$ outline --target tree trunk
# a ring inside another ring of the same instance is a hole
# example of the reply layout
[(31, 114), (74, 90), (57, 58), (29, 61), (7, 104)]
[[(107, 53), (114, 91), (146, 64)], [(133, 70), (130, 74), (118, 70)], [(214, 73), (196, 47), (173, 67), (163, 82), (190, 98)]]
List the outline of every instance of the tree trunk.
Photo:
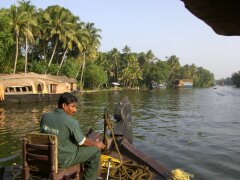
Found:
[(68, 51), (68, 46), (67, 46), (61, 61), (58, 72), (57, 71), (57, 76), (59, 73), (63, 63), (66, 56), (66, 54)]
[(115, 56), (116, 69), (116, 82), (118, 82), (118, 63), (116, 58)]
[(26, 45), (25, 52), (25, 73), (27, 73), (27, 69), (28, 59), (28, 40), (26, 35), (25, 41)]
[(47, 62), (46, 51), (46, 44), (45, 39), (43, 43), (44, 43), (44, 58), (45, 62)]
[(18, 57), (18, 40), (19, 32), (16, 32), (16, 49), (15, 60), (13, 73), (15, 74), (16, 70), (17, 63)]
[(76, 80), (78, 76), (82, 66), (82, 63), (79, 68), (79, 69), (76, 74), (75, 78)]
[(48, 69), (52, 62), (53, 58), (55, 54), (56, 49), (58, 44), (58, 40), (56, 40), (56, 41), (52, 55), (47, 67), (46, 72), (45, 70), (45, 74), (47, 74)]
[(83, 59), (82, 70), (80, 80), (80, 84), (82, 87), (83, 72), (84, 74), (85, 64), (85, 53), (83, 53), (83, 57), (84, 61)]

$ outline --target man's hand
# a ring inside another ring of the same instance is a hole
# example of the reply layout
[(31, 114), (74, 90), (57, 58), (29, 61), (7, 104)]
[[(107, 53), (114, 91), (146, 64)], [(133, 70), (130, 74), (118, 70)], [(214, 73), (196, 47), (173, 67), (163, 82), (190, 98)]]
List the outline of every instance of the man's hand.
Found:
[(90, 139), (86, 138), (86, 139), (83, 144), (85, 146), (95, 146), (100, 149), (105, 149), (105, 145), (101, 142), (99, 140), (93, 141)]
[(95, 142), (97, 147), (100, 149), (105, 149), (105, 145), (101, 142), (99, 141), (97, 141)]

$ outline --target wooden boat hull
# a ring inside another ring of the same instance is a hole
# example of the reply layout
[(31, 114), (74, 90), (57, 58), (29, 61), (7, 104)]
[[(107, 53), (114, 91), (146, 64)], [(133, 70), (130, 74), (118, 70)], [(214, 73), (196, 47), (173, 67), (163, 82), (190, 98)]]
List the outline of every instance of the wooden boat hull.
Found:
[[(116, 136), (116, 142), (122, 157), (123, 161), (132, 161), (136, 163), (141, 166), (147, 166), (150, 171), (152, 175), (152, 180), (167, 180), (170, 175), (170, 170), (166, 168), (158, 162), (149, 156), (140, 151), (132, 144), (125, 138), (120, 136)], [(117, 152), (113, 138), (108, 139), (109, 143), (110, 142), (106, 151), (102, 153), (110, 156), (115, 158), (119, 158), (119, 154)], [(88, 136), (92, 139), (97, 138), (97, 133), (93, 132)], [(101, 176), (105, 179), (106, 178), (106, 174), (104, 172)]]

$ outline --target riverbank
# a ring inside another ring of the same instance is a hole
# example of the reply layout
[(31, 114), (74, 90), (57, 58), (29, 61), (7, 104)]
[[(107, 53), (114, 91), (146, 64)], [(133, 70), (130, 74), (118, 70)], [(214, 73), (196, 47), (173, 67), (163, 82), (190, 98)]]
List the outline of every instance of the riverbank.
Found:
[(134, 90), (149, 90), (146, 88), (141, 88), (137, 87), (131, 88), (114, 87), (109, 88), (97, 89), (84, 89), (79, 91), (80, 94), (85, 93), (99, 92), (104, 91), (119, 91)]

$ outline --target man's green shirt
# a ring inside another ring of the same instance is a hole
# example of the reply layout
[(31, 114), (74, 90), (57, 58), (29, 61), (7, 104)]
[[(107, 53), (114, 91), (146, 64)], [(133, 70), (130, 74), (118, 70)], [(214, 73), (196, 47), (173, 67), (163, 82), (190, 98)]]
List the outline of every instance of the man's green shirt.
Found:
[(63, 111), (63, 109), (57, 108), (55, 111), (44, 114), (41, 119), (40, 126), (40, 130), (42, 133), (53, 134), (57, 136), (58, 140), (58, 162), (60, 167), (68, 167), (74, 159), (78, 150), (78, 146), (83, 144), (85, 140), (85, 137), (80, 128), (78, 121), (77, 121)]

